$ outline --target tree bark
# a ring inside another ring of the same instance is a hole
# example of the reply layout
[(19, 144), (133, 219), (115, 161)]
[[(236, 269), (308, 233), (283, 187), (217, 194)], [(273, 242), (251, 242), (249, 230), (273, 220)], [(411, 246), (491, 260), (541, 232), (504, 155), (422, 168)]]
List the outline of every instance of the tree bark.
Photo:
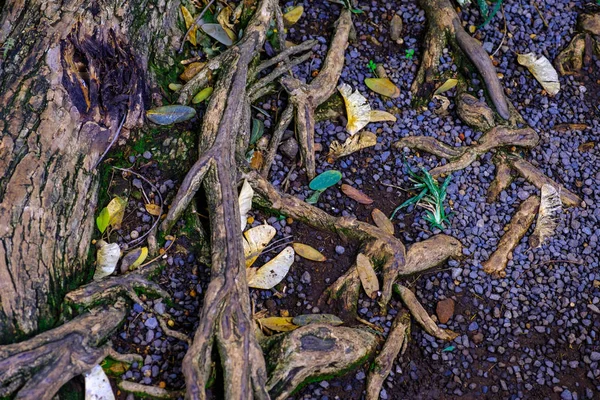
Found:
[(11, 343), (55, 325), (64, 293), (91, 278), (85, 262), (93, 231), (98, 187), (97, 163), (113, 138), (121, 121), (125, 118), (124, 133), (142, 124), (145, 105), (149, 103), (148, 66), (174, 63), (162, 56), (172, 48), (171, 37), (181, 37), (175, 26), (179, 0), (129, 2), (66, 0), (59, 2), (12, 0), (4, 5), (0, 19), (0, 43), (12, 43), (0, 65), (0, 271), (0, 344)]

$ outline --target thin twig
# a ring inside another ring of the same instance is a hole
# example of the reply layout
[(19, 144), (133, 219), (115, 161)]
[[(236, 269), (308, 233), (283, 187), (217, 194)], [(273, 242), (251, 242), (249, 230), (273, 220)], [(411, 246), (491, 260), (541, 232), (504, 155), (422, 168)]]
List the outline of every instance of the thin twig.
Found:
[(127, 112), (126, 112), (122, 119), (118, 128), (114, 136), (109, 145), (105, 150), (93, 167), (92, 170), (96, 169), (97, 167), (109, 151), (116, 141), (119, 136), (125, 121), (128, 114)]
[(206, 12), (209, 8), (214, 2), (214, 0), (210, 0), (210, 1), (205, 7), (195, 20), (194, 23), (190, 26), (185, 35), (183, 39), (180, 47), (179, 52), (180, 54), (182, 52), (186, 41), (188, 39), (189, 35), (193, 29), (197, 26), (200, 26), (199, 23)]

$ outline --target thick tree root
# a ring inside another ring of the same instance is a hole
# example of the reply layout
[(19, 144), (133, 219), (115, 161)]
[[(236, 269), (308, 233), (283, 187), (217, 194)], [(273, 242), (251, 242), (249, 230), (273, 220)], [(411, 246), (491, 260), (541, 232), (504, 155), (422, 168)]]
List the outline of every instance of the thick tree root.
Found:
[(375, 349), (377, 340), (375, 335), (363, 330), (344, 327), (335, 327), (319, 324), (311, 324), (297, 329), (282, 337), (278, 343), (274, 345), (268, 356), (269, 364), (275, 366), (267, 384), (270, 398), (276, 400), (283, 400), (288, 398), (294, 390), (309, 382), (314, 380), (338, 375), (353, 368), (366, 360)]
[(592, 62), (592, 54), (600, 55), (600, 13), (581, 13), (578, 18), (577, 30), (581, 33), (576, 34), (566, 48), (558, 54), (554, 62), (558, 72), (562, 75), (581, 74)]
[(411, 314), (415, 319), (424, 329), (427, 333), (441, 340), (453, 341), (459, 334), (447, 329), (440, 329), (437, 325), (418, 301), (410, 289), (399, 284), (395, 284), (394, 289), (400, 296), (402, 300), (409, 310)]
[(493, 181), (490, 185), (488, 189), (487, 196), (487, 202), (490, 203), (495, 202), (502, 191), (506, 189), (512, 183), (513, 179), (512, 171), (510, 167), (507, 163), (505, 158), (496, 155), (493, 160), (496, 167), (496, 175)]
[(391, 370), (395, 360), (400, 353), (406, 350), (410, 334), (410, 315), (405, 312), (401, 312), (395, 318), (389, 334), (383, 347), (380, 353), (374, 361), (370, 370), (367, 380), (366, 400), (378, 400), (383, 383), (389, 374)]
[(315, 174), (314, 134), (315, 124), (315, 109), (327, 100), (335, 91), (344, 63), (344, 55), (348, 40), (348, 36), (352, 25), (351, 14), (350, 10), (344, 8), (341, 13), (336, 23), (334, 35), (323, 67), (316, 78), (309, 84), (304, 84), (296, 78), (288, 77), (281, 78), (281, 83), (289, 94), (289, 100), (294, 107), (294, 115), (297, 135), (300, 149), (301, 159), (306, 168), (308, 179), (314, 178)]
[(51, 399), (65, 383), (74, 377), (88, 371), (106, 357), (109, 353), (109, 345), (101, 345), (112, 332), (116, 330), (126, 316), (126, 311), (122, 304), (104, 309), (97, 308), (72, 320), (61, 326), (38, 335), (27, 341), (0, 347), (0, 397), (8, 396), (14, 393), (15, 399)]
[(495, 252), (492, 255), (489, 260), (482, 264), (485, 272), (500, 277), (506, 277), (505, 269), (509, 260), (509, 256), (521, 239), (525, 234), (533, 222), (540, 204), (540, 198), (536, 196), (532, 196), (523, 202), (516, 213), (511, 220), (505, 233), (502, 237)]
[(149, 397), (155, 399), (173, 399), (182, 397), (185, 393), (181, 391), (171, 391), (161, 388), (154, 386), (150, 386), (137, 383), (129, 381), (120, 381), (117, 386), (123, 391), (135, 394), (139, 397)]
[(449, 0), (420, 0), (419, 4), (425, 12), (428, 23), (428, 27), (424, 42), (427, 46), (423, 55), (421, 65), (411, 89), (417, 99), (429, 99), (434, 89), (440, 57), (442, 56), (444, 48), (448, 42), (457, 50), (461, 50), (474, 65), (485, 82), (489, 96), (499, 115), (504, 119), (509, 119), (510, 115), (508, 103), (494, 67), (489, 56), (477, 41), (464, 30), (457, 14)]
[(399, 277), (406, 276), (431, 269), (441, 264), (451, 257), (457, 259), (462, 257), (462, 244), (456, 238), (443, 234), (439, 234), (430, 238), (412, 245), (407, 251), (406, 264), (399, 272)]
[(449, 158), (454, 159), (447, 164), (435, 168), (430, 171), (432, 176), (437, 176), (466, 168), (476, 160), (480, 156), (493, 149), (510, 146), (517, 146), (527, 148), (531, 148), (537, 145), (539, 138), (538, 134), (531, 128), (517, 129), (512, 129), (500, 126), (493, 128), (483, 135), (477, 144), (472, 146), (460, 148), (453, 148), (442, 143), (435, 139), (428, 137), (417, 137), (413, 136), (404, 138), (394, 144), (394, 147), (401, 149), (405, 147), (418, 150), (426, 151), (439, 157)]

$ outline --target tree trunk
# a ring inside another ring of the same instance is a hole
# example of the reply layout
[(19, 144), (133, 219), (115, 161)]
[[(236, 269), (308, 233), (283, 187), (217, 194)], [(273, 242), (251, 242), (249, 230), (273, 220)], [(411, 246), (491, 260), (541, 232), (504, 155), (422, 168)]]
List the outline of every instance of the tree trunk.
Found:
[(165, 54), (172, 54), (182, 33), (176, 26), (180, 0), (112, 1), (65, 0), (58, 2), (11, 0), (4, 5), (0, 19), (0, 43), (4, 44), (5, 57), (0, 61), (0, 275), (0, 344), (11, 343), (40, 331), (47, 330), (55, 324), (64, 294), (92, 277), (85, 264), (93, 231), (98, 187), (98, 170), (96, 165), (118, 131), (117, 127), (124, 120), (123, 135), (142, 124), (144, 109), (150, 99), (148, 88), (153, 83), (148, 74), (149, 66), (164, 66), (175, 63)]

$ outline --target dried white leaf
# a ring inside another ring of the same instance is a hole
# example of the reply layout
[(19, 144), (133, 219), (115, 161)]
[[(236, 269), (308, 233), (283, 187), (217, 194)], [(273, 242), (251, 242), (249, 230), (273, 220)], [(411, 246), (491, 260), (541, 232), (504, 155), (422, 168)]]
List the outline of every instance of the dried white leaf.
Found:
[(560, 191), (548, 184), (543, 184), (541, 191), (541, 198), (539, 211), (535, 229), (529, 240), (529, 243), (532, 248), (540, 247), (546, 240), (554, 234), (558, 225), (559, 218), (562, 210), (562, 204), (560, 196)]
[(249, 288), (250, 287), (268, 290), (274, 287), (284, 279), (294, 261), (295, 252), (291, 246), (288, 246), (274, 258), (258, 269), (252, 268), (247, 268), (247, 279)]
[(555, 69), (547, 58), (543, 55), (537, 56), (533, 53), (528, 53), (526, 54), (519, 54), (517, 59), (518, 63), (528, 68), (529, 70), (548, 93), (553, 96), (557, 94), (560, 89), (560, 85), (557, 71)]
[(120, 257), (120, 249), (119, 245), (115, 243), (110, 244), (100, 239), (97, 243), (97, 253), (96, 268), (93, 280), (97, 281), (113, 273)]
[(100, 365), (96, 365), (88, 372), (84, 374), (85, 380), (85, 400), (114, 400), (115, 397), (108, 378)]
[(344, 83), (337, 87), (344, 100), (347, 114), (347, 123), (346, 128), (350, 135), (354, 135), (368, 124), (371, 120), (371, 108), (366, 98), (357, 90), (353, 92), (350, 85)]
[(275, 235), (276, 233), (275, 228), (267, 224), (263, 224), (245, 231), (244, 235), (246, 239), (243, 240), (244, 254), (246, 261), (246, 267), (250, 267), (255, 261)]
[(238, 200), (240, 216), (241, 220), (241, 226), (242, 232), (246, 228), (247, 222), (247, 215), (250, 210), (252, 206), (252, 200), (254, 193), (253, 189), (247, 181), (248, 180), (244, 180), (239, 196)]

